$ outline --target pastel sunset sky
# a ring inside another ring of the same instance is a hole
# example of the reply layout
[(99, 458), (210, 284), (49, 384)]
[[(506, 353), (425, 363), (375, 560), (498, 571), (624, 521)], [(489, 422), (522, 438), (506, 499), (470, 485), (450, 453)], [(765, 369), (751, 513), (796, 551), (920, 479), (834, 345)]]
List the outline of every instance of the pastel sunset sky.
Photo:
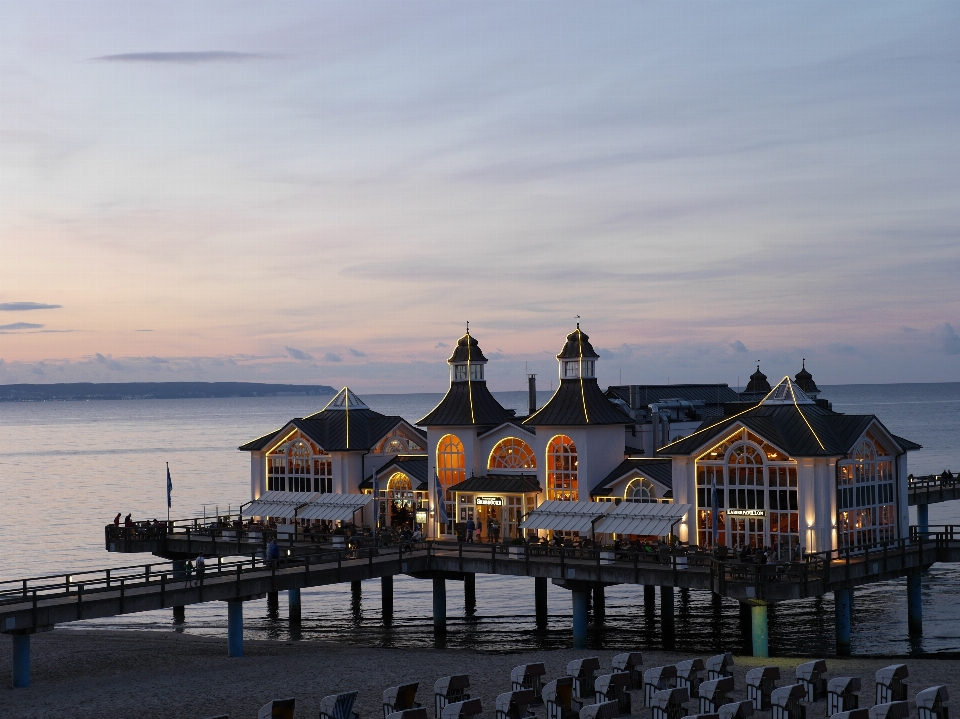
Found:
[(349, 385), (359, 391), (442, 391), (447, 381), (446, 357), (467, 321), (491, 361), (486, 374), (494, 390), (522, 389), (526, 370), (555, 378), (555, 358), (577, 316), (601, 354), (599, 382), (744, 382), (758, 360), (771, 379), (799, 370), (802, 356), (818, 383), (960, 381), (960, 3), (576, 2), (38, 2), (0, 2), (0, 382), (248, 380)]

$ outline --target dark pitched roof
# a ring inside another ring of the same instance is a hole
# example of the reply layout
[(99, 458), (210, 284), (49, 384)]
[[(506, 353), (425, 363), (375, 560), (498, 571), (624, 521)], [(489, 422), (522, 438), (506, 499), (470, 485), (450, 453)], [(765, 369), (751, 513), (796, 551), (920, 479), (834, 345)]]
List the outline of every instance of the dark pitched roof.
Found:
[(719, 439), (738, 423), (794, 457), (803, 456), (844, 456), (850, 451), (857, 440), (872, 422), (880, 422), (874, 415), (847, 415), (835, 413), (815, 404), (770, 404), (764, 403), (747, 410), (740, 414), (705, 423), (693, 434), (657, 450), (657, 454), (668, 456), (691, 454), (710, 442)]
[(566, 337), (566, 342), (560, 353), (556, 356), (558, 360), (569, 359), (598, 359), (599, 356), (590, 343), (588, 335), (582, 332), (579, 327), (579, 323), (577, 323), (577, 328)]
[(899, 436), (891, 433), (891, 435), (897, 443), (899, 443), (905, 451), (914, 451), (924, 448), (919, 444)]
[(487, 388), (485, 381), (470, 381), (468, 382), (452, 382), (446, 395), (436, 407), (416, 424), (423, 426), (446, 426), (499, 425), (511, 419), (512, 414), (500, 405)]
[[(640, 400), (644, 406), (668, 399), (681, 399), (689, 401), (703, 401), (705, 405), (715, 404), (722, 404), (739, 401), (739, 394), (725, 384), (680, 384), (676, 385), (638, 385)], [(616, 397), (629, 404), (630, 398), (630, 385), (608, 387), (606, 394), (610, 398)]]
[(449, 488), (449, 491), (462, 492), (491, 492), (514, 493), (542, 492), (539, 482), (535, 475), (513, 474), (488, 474), (480, 477), (473, 476)]
[(606, 496), (611, 486), (628, 474), (634, 471), (638, 471), (672, 491), (672, 461), (668, 458), (646, 458), (642, 459), (630, 458), (625, 460), (604, 478), (591, 492), (591, 496)]
[[(427, 474), (427, 457), (423, 455), (399, 455), (382, 466), (375, 472), (378, 477), (382, 477), (388, 473), (400, 471), (408, 475), (413, 482), (415, 491), (428, 491)], [(373, 489), (372, 474), (359, 485), (360, 490)], [(381, 482), (380, 487), (382, 491), (387, 489), (385, 483)]]
[(451, 356), (448, 360), (449, 364), (468, 362), (474, 363), (487, 362), (487, 358), (483, 355), (482, 351), (479, 347), (477, 340), (467, 332), (466, 334), (459, 339), (455, 348)]
[(524, 424), (528, 426), (564, 426), (587, 425), (632, 424), (633, 420), (602, 393), (595, 378), (562, 379), (555, 393), (543, 407), (525, 420)]
[(263, 449), (270, 444), (270, 443), (277, 434), (281, 432), (283, 428), (279, 428), (260, 437), (250, 441), (238, 447), (239, 450), (244, 451), (258, 451)]

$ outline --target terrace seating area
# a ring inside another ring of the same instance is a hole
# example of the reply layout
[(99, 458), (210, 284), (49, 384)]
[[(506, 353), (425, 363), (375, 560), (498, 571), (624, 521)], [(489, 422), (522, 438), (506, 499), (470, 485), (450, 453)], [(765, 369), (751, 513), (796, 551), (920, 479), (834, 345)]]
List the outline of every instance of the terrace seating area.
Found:
[[(910, 691), (908, 666), (899, 663), (877, 670), (874, 677), (832, 676), (826, 660), (810, 661), (788, 670), (772, 664), (749, 669), (742, 681), (735, 678), (731, 654), (685, 660), (673, 665), (650, 667), (642, 672), (642, 682), (634, 683), (628, 670), (639, 671), (644, 661), (639, 651), (615, 656), (608, 669), (598, 657), (583, 657), (567, 663), (565, 673), (541, 685), (540, 681), (546, 672), (542, 663), (516, 666), (501, 682), (505, 691), (497, 695), (493, 706), (484, 707), (481, 698), (470, 696), (471, 682), (468, 674), (444, 676), (435, 680), (433, 716), (418, 701), (419, 681), (387, 688), (382, 693), (383, 719), (611, 719), (630, 715), (644, 719), (745, 719), (766, 714), (769, 719), (807, 719), (822, 715), (829, 719), (948, 719), (948, 694), (945, 686), (925, 687), (914, 694)], [(361, 719), (354, 707), (360, 692), (350, 691), (325, 697), (320, 703), (320, 719)], [(273, 700), (260, 709), (257, 718), (295, 719), (295, 698)], [(876, 703), (868, 709), (861, 707), (861, 688), (874, 685)], [(531, 684), (538, 688), (543, 708), (535, 709), (538, 693)]]

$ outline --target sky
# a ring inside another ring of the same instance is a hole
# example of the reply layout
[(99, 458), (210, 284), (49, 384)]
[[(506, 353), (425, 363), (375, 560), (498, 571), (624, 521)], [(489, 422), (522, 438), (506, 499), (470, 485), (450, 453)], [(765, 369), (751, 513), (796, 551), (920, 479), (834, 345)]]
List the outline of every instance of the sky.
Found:
[(448, 378), (446, 359), (467, 322), (490, 361), (486, 375), (493, 390), (523, 389), (526, 372), (536, 372), (544, 389), (558, 376), (555, 356), (578, 319), (602, 357), (596, 370), (601, 383), (744, 382), (758, 362), (771, 379), (797, 372), (804, 357), (818, 384), (960, 381), (960, 7), (959, 3), (575, 2), (41, 2), (0, 2), (0, 383), (231, 380), (320, 383), (379, 392), (443, 391)]

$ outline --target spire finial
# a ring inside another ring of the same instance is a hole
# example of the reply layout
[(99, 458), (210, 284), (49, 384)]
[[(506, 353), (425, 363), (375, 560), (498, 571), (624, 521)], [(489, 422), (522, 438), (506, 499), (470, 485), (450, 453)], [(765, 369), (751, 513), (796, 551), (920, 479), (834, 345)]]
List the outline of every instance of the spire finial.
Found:
[(805, 369), (805, 358), (802, 358), (802, 369), (806, 370)]
[(469, 335), (469, 321), (466, 321), (466, 334)]
[(761, 370), (760, 369), (760, 361), (758, 358), (757, 363), (757, 371)]
[(578, 331), (580, 328), (579, 323), (580, 315), (576, 315), (576, 320), (578, 320), (576, 323), (576, 327)]

